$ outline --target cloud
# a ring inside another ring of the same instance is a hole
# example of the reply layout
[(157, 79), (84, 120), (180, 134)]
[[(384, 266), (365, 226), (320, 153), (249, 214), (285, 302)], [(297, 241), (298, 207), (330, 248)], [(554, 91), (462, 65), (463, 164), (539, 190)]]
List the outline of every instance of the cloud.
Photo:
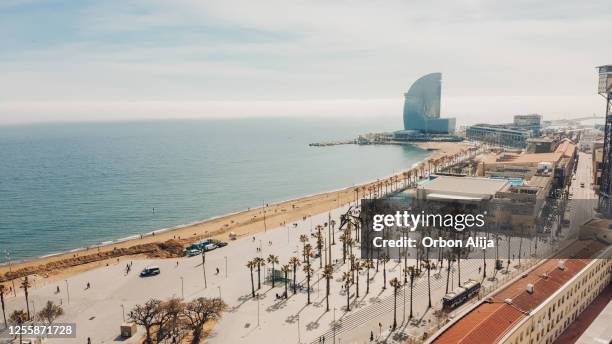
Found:
[[(108, 104), (103, 108), (117, 118), (132, 118), (122, 104), (178, 103), (167, 107), (167, 118), (177, 115), (171, 110), (190, 108), (187, 104), (221, 102), (227, 107), (226, 116), (241, 116), (242, 107), (228, 105), (264, 102), (279, 102), (268, 111), (273, 112), (289, 102), (308, 110), (325, 111), (318, 106), (338, 100), (353, 99), (354, 104), (369, 100), (388, 99), (401, 104), (402, 94), (414, 79), (427, 72), (440, 71), (444, 73), (444, 100), (465, 99), (470, 101), (448, 101), (444, 110), (457, 114), (480, 113), (478, 103), (492, 104), (490, 110), (502, 114), (511, 109), (559, 114), (565, 111), (590, 113), (600, 105), (595, 96), (595, 66), (610, 63), (606, 58), (612, 55), (612, 47), (601, 42), (601, 33), (612, 31), (612, 13), (609, 1), (591, 1), (579, 4), (572, 1), (343, 1), (246, 1), (146, 0), (74, 2), (73, 1), (14, 1), (0, 10), (0, 43), (7, 48), (0, 51), (0, 102), (19, 105), (20, 112), (43, 112), (46, 119), (65, 120), (60, 104), (70, 113), (81, 111), (82, 118), (92, 118), (90, 111), (84, 106), (73, 107), (69, 104)], [(18, 121), (10, 111), (0, 105), (0, 124)], [(53, 115), (40, 104), (53, 104)], [(209, 116), (210, 111), (200, 111), (200, 116)], [(40, 20), (28, 21), (29, 16)], [(319, 105), (309, 107), (310, 101)]]

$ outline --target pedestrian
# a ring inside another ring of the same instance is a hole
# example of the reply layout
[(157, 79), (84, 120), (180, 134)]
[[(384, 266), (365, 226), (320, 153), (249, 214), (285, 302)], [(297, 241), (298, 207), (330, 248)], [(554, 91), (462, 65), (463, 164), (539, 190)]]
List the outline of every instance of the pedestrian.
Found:
[(91, 340), (89, 336), (87, 339), (87, 344), (91, 344)]
[(218, 275), (220, 271), (218, 267), (216, 269), (216, 274)]
[(56, 289), (56, 293), (60, 294), (58, 293), (60, 293), (60, 289), (58, 285), (57, 287)]
[(373, 331), (371, 331), (370, 336), (370, 341), (373, 341), (374, 339)]

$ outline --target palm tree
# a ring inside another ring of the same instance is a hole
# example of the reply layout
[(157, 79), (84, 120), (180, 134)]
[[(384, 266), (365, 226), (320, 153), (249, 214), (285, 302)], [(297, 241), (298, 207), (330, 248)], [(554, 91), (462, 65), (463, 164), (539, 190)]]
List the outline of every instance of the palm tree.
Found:
[(310, 244), (306, 244), (304, 247), (304, 253), (306, 257), (306, 264), (309, 264), (310, 266), (310, 256), (312, 252), (312, 246)]
[(388, 256), (386, 255), (384, 255), (380, 258), (383, 263), (383, 286), (382, 288), (383, 290), (386, 289), (386, 263), (390, 260)]
[(265, 265), (265, 261), (264, 259), (260, 257), (256, 257), (254, 260), (255, 263), (257, 267), (258, 281), (258, 290), (261, 289), (261, 282), (260, 277), (261, 267)]
[(428, 308), (432, 308), (431, 295), (431, 262), (429, 259), (429, 252), (430, 248), (428, 247), (427, 246), (426, 253), (427, 251), (426, 264), (427, 272), (428, 292)]
[[(16, 310), (10, 315), (9, 319), (11, 323), (20, 326), (24, 323), (29, 319), (29, 316), (22, 310)], [(22, 337), (22, 331), (19, 331), (20, 344), (24, 343), (23, 342)]]
[(320, 267), (321, 269), (323, 265), (322, 263), (322, 259), (323, 237), (321, 233), (322, 226), (321, 225), (317, 225), (316, 227), (317, 231), (316, 236), (317, 241), (316, 242), (316, 247), (317, 247), (320, 260)]
[(416, 269), (413, 265), (407, 268), (409, 273), (410, 279), (410, 312), (409, 318), (410, 320), (413, 316), (413, 294), (414, 280), (416, 276)]
[(352, 282), (352, 273), (349, 271), (345, 271), (347, 272), (343, 272), (342, 279), (342, 280), (345, 284), (345, 288), (347, 296), (347, 311), (350, 311), (350, 286)]
[(355, 255), (351, 254), (349, 258), (349, 269), (352, 273), (353, 281), (355, 280), (355, 272), (354, 265), (356, 261), (356, 259)]
[(329, 222), (329, 226), (331, 227), (332, 239), (332, 245), (335, 245), (335, 240), (334, 229), (336, 222), (335, 220), (331, 219)]
[(54, 304), (52, 301), (47, 301), (46, 305), (36, 314), (37, 318), (45, 322), (50, 326), (56, 319), (64, 314), (63, 308), (59, 305)]
[(288, 293), (288, 273), (290, 270), (290, 265), (288, 264), (281, 266), (281, 270), (284, 274), (284, 279), (285, 293), (285, 297), (287, 297)]
[(254, 284), (253, 271), (257, 264), (255, 261), (256, 260), (251, 260), (247, 262), (246, 267), (250, 269), (250, 273), (252, 290), (252, 297), (255, 297), (255, 291)]
[(369, 292), (370, 274), (370, 268), (371, 270), (374, 266), (373, 261), (372, 259), (367, 259), (363, 261), (363, 269), (364, 267), (367, 271), (366, 282), (367, 282), (366, 293), (367, 295)]
[(293, 266), (293, 293), (296, 294), (296, 282), (297, 270), (297, 266), (299, 266), (301, 264), (299, 258), (294, 256), (289, 259), (289, 264)]
[(3, 316), (5, 328), (8, 328), (5, 311), (5, 303), (4, 299), (5, 285), (1, 284), (0, 285), (0, 301), (2, 309)]
[(397, 312), (397, 292), (400, 286), (401, 286), (401, 282), (397, 279), (399, 278), (394, 277), (390, 282), (390, 284), (394, 289), (394, 316), (393, 325), (392, 329), (395, 330), (397, 326), (396, 314)]
[(272, 254), (270, 254), (267, 259), (267, 262), (271, 264), (272, 266), (272, 277), (271, 275), (272, 283), (272, 288), (276, 287), (275, 286), (275, 275), (274, 266), (279, 263), (278, 256), (276, 256)]
[(448, 252), (447, 255), (447, 269), (446, 284), (446, 288), (445, 293), (448, 293), (449, 291), (449, 280), (451, 272), (452, 266), (452, 261), (453, 259), (452, 252)]
[(27, 314), (27, 318), (28, 320), (32, 318), (30, 317), (29, 302), (29, 294), (28, 290), (31, 286), (31, 285), (28, 280), (28, 276), (25, 276), (24, 280), (21, 284), (21, 288), (25, 289), (24, 290), (26, 304)]
[(306, 262), (305, 246), (308, 241), (309, 240), (307, 235), (303, 234), (299, 237), (300, 242), (302, 242), (303, 246), (303, 262)]
[(356, 260), (353, 265), (353, 271), (357, 272), (356, 273), (356, 298), (360, 297), (359, 296), (359, 274), (361, 270), (363, 270), (365, 264), (358, 260)]
[(307, 305), (309, 305), (311, 303), (310, 298), (310, 282), (313, 271), (314, 272), (312, 268), (311, 267), (310, 263), (306, 263), (303, 268), (304, 273), (305, 271), (307, 282)]
[(333, 266), (329, 264), (327, 264), (324, 269), (322, 275), (326, 280), (326, 311), (329, 311), (329, 304), (330, 284), (330, 279), (333, 278)]

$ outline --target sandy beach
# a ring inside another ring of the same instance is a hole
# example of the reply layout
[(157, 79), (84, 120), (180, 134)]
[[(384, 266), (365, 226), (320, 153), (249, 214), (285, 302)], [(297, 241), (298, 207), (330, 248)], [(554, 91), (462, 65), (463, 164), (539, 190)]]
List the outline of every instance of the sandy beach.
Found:
[[(180, 256), (185, 245), (204, 238), (213, 238), (229, 242), (229, 233), (233, 232), (239, 237), (246, 236), (285, 224), (289, 224), (306, 219), (312, 215), (332, 210), (355, 201), (358, 193), (360, 198), (369, 193), (368, 188), (378, 183), (395, 179), (401, 184), (403, 180), (402, 173), (411, 169), (408, 165), (406, 170), (384, 179), (346, 188), (268, 205), (264, 208), (255, 208), (206, 220), (199, 223), (178, 227), (168, 230), (153, 232), (131, 239), (87, 248), (0, 266), (0, 280), (10, 288), (12, 287), (11, 280), (28, 275), (35, 281), (42, 278), (50, 281), (113, 263), (128, 257), (171, 258)], [(430, 142), (416, 144), (423, 149), (434, 151), (429, 160), (459, 154), (467, 150), (467, 145), (461, 143)], [(427, 162), (423, 167), (427, 171)]]

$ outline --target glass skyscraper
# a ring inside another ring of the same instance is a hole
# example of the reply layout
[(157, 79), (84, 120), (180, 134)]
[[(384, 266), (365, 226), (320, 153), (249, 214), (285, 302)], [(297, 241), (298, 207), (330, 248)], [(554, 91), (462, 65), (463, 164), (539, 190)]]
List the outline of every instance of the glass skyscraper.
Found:
[(405, 98), (403, 113), (404, 129), (417, 131), (422, 133), (443, 134), (453, 133), (455, 129), (455, 118), (440, 118), (441, 88), (442, 73), (431, 73), (420, 78), (412, 84), (408, 92), (404, 94)]

